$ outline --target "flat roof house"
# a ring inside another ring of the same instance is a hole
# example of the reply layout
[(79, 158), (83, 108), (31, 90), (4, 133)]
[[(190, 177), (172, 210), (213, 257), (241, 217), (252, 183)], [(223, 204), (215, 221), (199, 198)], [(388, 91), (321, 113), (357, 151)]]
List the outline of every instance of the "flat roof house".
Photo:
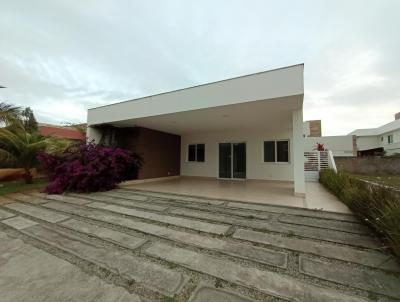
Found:
[(190, 176), (233, 180), (273, 180), (293, 182), (293, 193), (300, 196), (305, 194), (303, 139), (303, 99), (304, 91), (303, 74), (304, 64), (291, 66), (173, 91), (89, 109), (87, 139), (108, 144), (116, 144), (122, 147), (131, 149), (143, 157), (144, 164), (138, 175), (139, 179), (157, 178), (172, 176)]

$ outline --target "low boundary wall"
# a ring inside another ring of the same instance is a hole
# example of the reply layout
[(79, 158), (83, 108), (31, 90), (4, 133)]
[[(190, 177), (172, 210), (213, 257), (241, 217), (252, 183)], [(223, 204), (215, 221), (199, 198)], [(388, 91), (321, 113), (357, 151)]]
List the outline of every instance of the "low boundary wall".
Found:
[(335, 157), (335, 161), (338, 171), (347, 171), (352, 173), (363, 174), (387, 174), (400, 175), (400, 157)]

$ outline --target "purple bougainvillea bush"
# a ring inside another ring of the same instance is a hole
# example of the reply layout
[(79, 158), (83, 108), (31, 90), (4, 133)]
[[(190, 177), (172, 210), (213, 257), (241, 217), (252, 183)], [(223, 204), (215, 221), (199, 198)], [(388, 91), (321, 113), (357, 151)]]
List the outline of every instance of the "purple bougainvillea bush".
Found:
[(66, 149), (61, 155), (54, 155), (46, 153), (39, 153), (38, 158), (44, 170), (48, 172), (50, 180), (49, 184), (43, 191), (52, 194), (59, 194), (67, 191), (80, 192), (91, 192), (111, 190), (119, 183), (124, 180), (135, 178), (137, 172), (141, 164), (141, 159), (136, 155), (129, 151), (114, 147), (107, 147), (90, 143)]

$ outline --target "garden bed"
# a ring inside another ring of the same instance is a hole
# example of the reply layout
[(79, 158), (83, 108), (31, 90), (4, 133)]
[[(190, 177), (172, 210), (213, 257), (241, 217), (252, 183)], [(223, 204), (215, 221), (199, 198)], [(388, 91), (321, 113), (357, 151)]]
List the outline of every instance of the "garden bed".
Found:
[(377, 236), (381, 239), (384, 244), (384, 248), (392, 250), (396, 256), (400, 259), (400, 204), (399, 195), (391, 188), (381, 185), (377, 185), (367, 182), (359, 177), (343, 172), (336, 173), (332, 170), (324, 170), (320, 172), (320, 182), (350, 208), (359, 218), (376, 232)]
[(357, 174), (353, 174), (354, 177), (380, 185), (390, 187), (396, 190), (400, 190), (400, 175), (371, 175)]
[(33, 190), (40, 190), (44, 188), (47, 185), (48, 181), (46, 178), (34, 178), (32, 184), (26, 184), (24, 180), (15, 181), (1, 182), (0, 183), (0, 195), (4, 195), (12, 193), (28, 191)]

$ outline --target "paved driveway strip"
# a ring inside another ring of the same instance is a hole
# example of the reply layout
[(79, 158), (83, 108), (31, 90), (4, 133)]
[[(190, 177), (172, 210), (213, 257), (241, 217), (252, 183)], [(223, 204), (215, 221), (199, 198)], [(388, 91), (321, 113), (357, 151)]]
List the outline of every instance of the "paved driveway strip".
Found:
[[(0, 207), (0, 232), (5, 231), (39, 242), (46, 252), (58, 257), (68, 254), (75, 266), (83, 267), (89, 263), (89, 273), (93, 275), (97, 267), (126, 281), (117, 284), (131, 292), (133, 301), (161, 301), (167, 296), (181, 302), (222, 301), (244, 302), (277, 301), (327, 302), (396, 301), (400, 298), (400, 268), (392, 255), (380, 251), (381, 246), (369, 233), (369, 229), (360, 224), (353, 215), (223, 200), (124, 189), (90, 194), (45, 195), (41, 194), (19, 194)], [(106, 272), (97, 276), (105, 280), (109, 278)], [(0, 274), (4, 265), (0, 254)], [(2, 280), (0, 275), (0, 291), (4, 291)], [(13, 282), (20, 282), (17, 275)], [(126, 298), (123, 290), (120, 295)]]
[(207, 220), (247, 227), (255, 229), (273, 232), (277, 232), (309, 238), (346, 244), (354, 245), (362, 247), (372, 248), (376, 247), (376, 242), (371, 237), (363, 235), (328, 229), (315, 227), (311, 227), (307, 225), (298, 225), (275, 222), (263, 221), (265, 220), (252, 219), (241, 217), (235, 217), (231, 215), (220, 214), (216, 214), (204, 211), (200, 211), (184, 209), (175, 209), (170, 211), (172, 213), (182, 215), (189, 217), (201, 218)]
[(22, 203), (9, 203), (11, 204), (6, 204), (5, 207), (22, 213), (51, 223), (55, 223), (60, 221), (65, 220), (70, 217), (65, 215), (52, 212), (45, 209), (38, 208), (33, 205), (26, 204)]
[(254, 268), (245, 267), (235, 263), (183, 249), (160, 244), (155, 244), (146, 250), (147, 254), (182, 265), (191, 269), (217, 277), (237, 284), (255, 288), (269, 294), (293, 301), (324, 302), (332, 301), (339, 302), (358, 302), (363, 300), (355, 297), (344, 295), (329, 289), (325, 289), (303, 283), (294, 279), (272, 272), (264, 271)]
[(97, 202), (94, 202), (87, 205), (87, 206), (99, 209), (106, 210), (113, 212), (136, 217), (155, 221), (179, 226), (204, 232), (223, 235), (228, 231), (229, 227), (230, 226), (218, 224), (214, 224), (206, 222), (171, 216), (159, 214), (118, 206), (115, 205)]
[[(121, 217), (117, 215), (75, 208), (69, 205), (54, 203), (50, 203), (46, 205), (50, 208), (85, 217), (108, 223), (117, 225), (137, 231), (174, 241), (206, 249), (214, 250), (225, 254), (234, 256), (245, 259), (249, 259), (258, 262), (280, 267), (286, 267), (287, 263), (287, 254), (263, 248), (255, 247), (235, 242), (228, 242), (224, 240), (176, 230), (162, 226)], [(61, 225), (77, 230), (81, 232), (80, 223), (77, 224), (68, 220)]]
[(174, 294), (179, 293), (182, 288), (189, 279), (178, 272), (173, 271), (156, 264), (151, 263), (137, 257), (111, 249), (104, 248), (83, 242), (80, 239), (69, 236), (61, 232), (57, 232), (41, 226), (33, 226), (23, 230), (23, 232), (56, 247), (69, 252), (79, 257), (95, 263), (107, 269), (116, 270), (122, 275), (131, 278), (136, 281), (140, 282), (153, 289), (172, 297)]
[(5, 233), (0, 231), (0, 300), (3, 302), (52, 302), (64, 301), (97, 302), (146, 302), (135, 294), (131, 294), (123, 288), (114, 285), (101, 279), (97, 276), (90, 275), (84, 272), (79, 268), (68, 262), (11, 236), (9, 236)]

